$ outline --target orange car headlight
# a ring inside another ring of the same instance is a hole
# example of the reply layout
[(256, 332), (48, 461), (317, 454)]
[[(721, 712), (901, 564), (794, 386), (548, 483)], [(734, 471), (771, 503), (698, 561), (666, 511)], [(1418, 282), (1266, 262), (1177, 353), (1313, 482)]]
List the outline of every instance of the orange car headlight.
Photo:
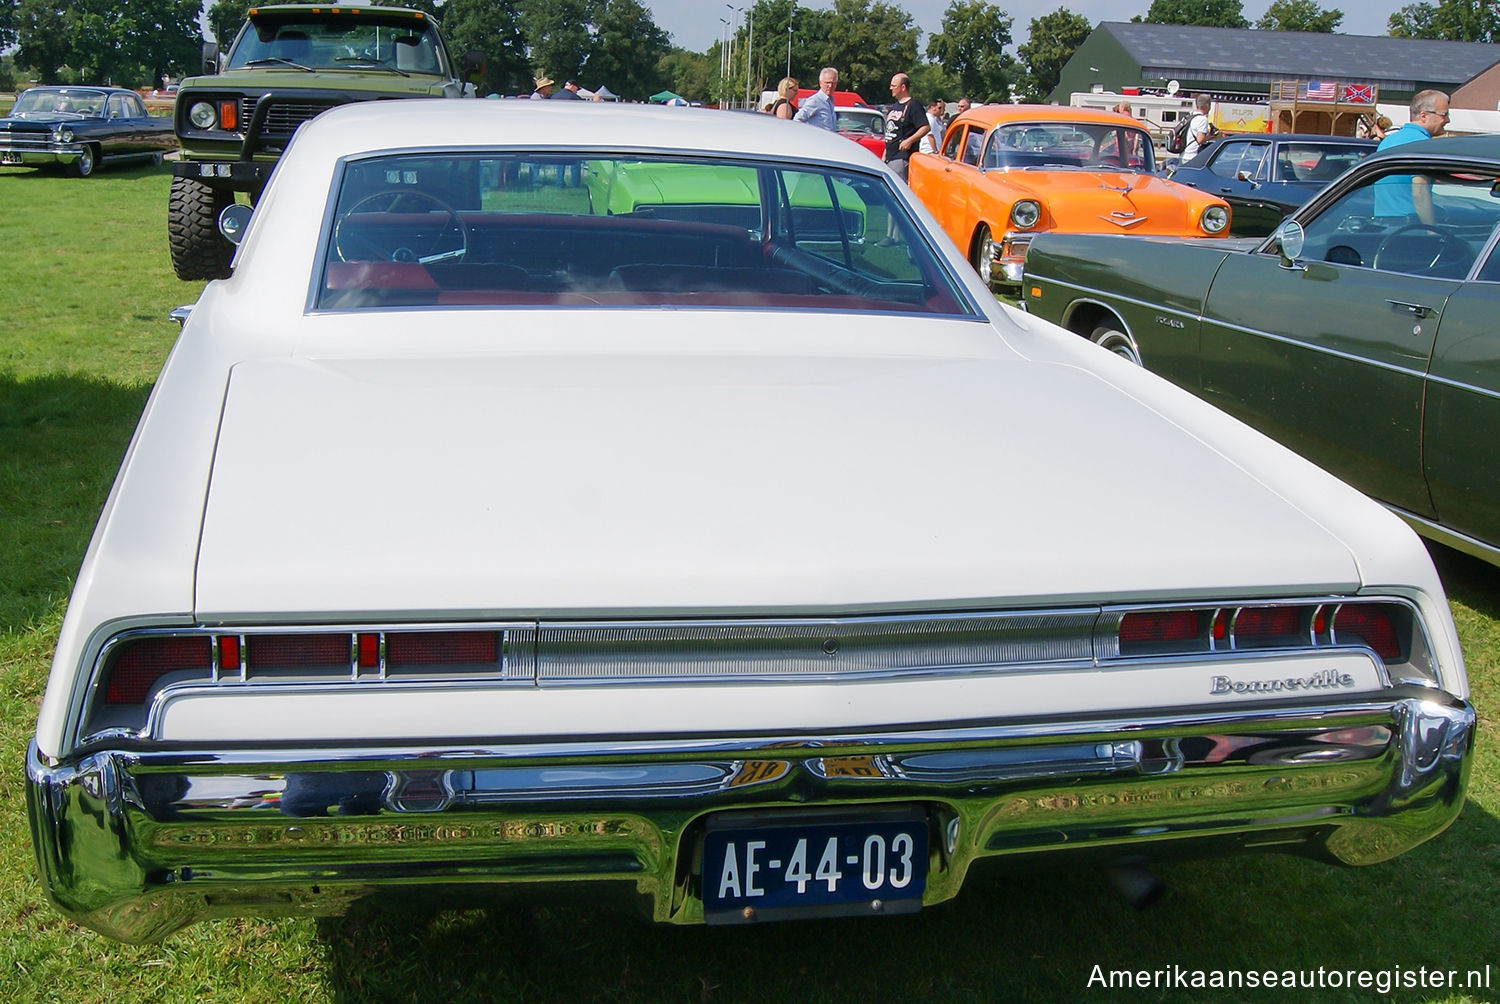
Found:
[(1020, 200), (1013, 204), (1010, 216), (1013, 224), (1020, 229), (1029, 229), (1035, 226), (1040, 218), (1040, 204), (1033, 200)]

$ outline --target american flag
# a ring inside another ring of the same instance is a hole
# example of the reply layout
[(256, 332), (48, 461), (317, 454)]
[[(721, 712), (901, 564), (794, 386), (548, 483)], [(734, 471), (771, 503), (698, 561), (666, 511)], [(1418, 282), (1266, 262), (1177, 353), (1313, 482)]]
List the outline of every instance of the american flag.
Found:
[(1334, 100), (1336, 84), (1332, 81), (1316, 81), (1308, 80), (1305, 97), (1310, 100)]

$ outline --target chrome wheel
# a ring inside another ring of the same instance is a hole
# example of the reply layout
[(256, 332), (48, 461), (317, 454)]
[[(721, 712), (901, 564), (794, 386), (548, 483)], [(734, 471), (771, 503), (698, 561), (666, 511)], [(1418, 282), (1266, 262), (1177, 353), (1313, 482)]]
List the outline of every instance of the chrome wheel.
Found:
[(994, 242), (990, 229), (985, 225), (981, 225), (976, 234), (974, 245), (974, 256), (972, 263), (982, 281), (988, 286), (993, 286), (993, 268)]
[(78, 159), (73, 166), (74, 173), (79, 177), (88, 177), (94, 172), (95, 164), (95, 157), (92, 146), (84, 145)]
[(1138, 366), (1143, 364), (1138, 350), (1131, 337), (1110, 323), (1104, 323), (1096, 327), (1090, 336), (1091, 340), (1102, 347)]

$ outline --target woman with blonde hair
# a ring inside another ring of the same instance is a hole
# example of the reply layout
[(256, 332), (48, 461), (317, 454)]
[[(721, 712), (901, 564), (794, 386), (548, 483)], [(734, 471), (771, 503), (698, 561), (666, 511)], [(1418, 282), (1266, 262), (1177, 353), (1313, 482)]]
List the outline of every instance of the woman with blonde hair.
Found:
[(797, 109), (795, 98), (799, 89), (799, 82), (794, 78), (786, 77), (781, 80), (777, 90), (777, 98), (771, 109), (772, 114), (779, 118), (791, 119), (795, 116)]

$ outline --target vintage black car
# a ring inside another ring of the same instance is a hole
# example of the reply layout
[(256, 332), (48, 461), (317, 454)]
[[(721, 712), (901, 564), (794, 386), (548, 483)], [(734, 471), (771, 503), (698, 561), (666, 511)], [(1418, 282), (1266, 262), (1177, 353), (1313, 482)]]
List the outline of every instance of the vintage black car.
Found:
[(100, 164), (134, 160), (159, 164), (164, 154), (176, 146), (170, 117), (149, 115), (141, 97), (132, 90), (106, 87), (40, 86), (27, 89), (19, 95), (8, 117), (0, 118), (0, 165), (63, 166), (79, 177), (89, 177)]
[(1301, 134), (1225, 134), (1211, 142), (1190, 162), (1176, 169), (1171, 179), (1221, 197), (1232, 206), (1231, 236), (1264, 236), (1270, 234), (1283, 219), (1327, 185), (1376, 149), (1376, 141), (1351, 137)]
[(1030, 246), (1023, 287), (1028, 309), (1156, 371), (1272, 436), (1392, 508), (1425, 535), (1500, 565), (1500, 474), (1495, 437), (1500, 417), (1500, 141), (1493, 135), (1428, 140), (1374, 153), (1299, 210), (1271, 238), (1216, 241), (1045, 234)]

